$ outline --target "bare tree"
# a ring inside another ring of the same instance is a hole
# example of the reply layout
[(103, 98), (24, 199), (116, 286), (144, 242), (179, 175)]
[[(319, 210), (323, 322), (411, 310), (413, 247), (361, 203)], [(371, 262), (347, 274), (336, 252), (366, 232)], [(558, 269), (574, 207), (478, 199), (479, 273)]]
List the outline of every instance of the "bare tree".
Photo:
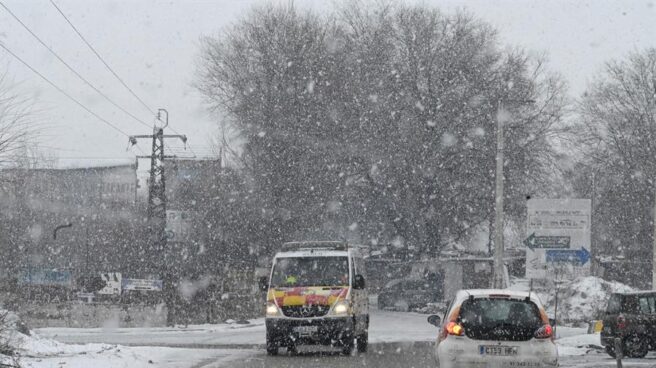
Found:
[(653, 159), (656, 154), (656, 84), (656, 49), (652, 48), (640, 53), (631, 54), (625, 61), (612, 61), (607, 64), (605, 70), (590, 87), (580, 103), (580, 110), (583, 122), (584, 141), (589, 149), (588, 154), (600, 163), (609, 161), (614, 164), (623, 166), (625, 170), (640, 171), (645, 178), (656, 179), (656, 165)]
[(15, 322), (12, 322), (10, 312), (0, 309), (0, 367), (15, 368), (20, 368), (20, 362), (13, 337), (16, 332), (14, 326)]
[[(581, 119), (578, 146), (585, 156), (577, 175), (573, 175), (577, 192), (595, 194), (596, 231), (598, 243), (610, 255), (623, 255), (631, 259), (651, 258), (652, 229), (654, 194), (656, 190), (656, 142), (656, 49), (652, 48), (630, 54), (626, 59), (607, 62), (605, 69), (589, 87), (579, 103), (579, 110)], [(639, 280), (645, 276), (643, 272), (630, 281)], [(632, 274), (628, 268), (626, 274)]]
[(36, 131), (32, 113), (34, 106), (31, 100), (18, 94), (9, 82), (6, 72), (0, 78), (0, 167), (14, 166), (19, 162), (21, 157), (26, 157), (26, 153), (35, 139)]

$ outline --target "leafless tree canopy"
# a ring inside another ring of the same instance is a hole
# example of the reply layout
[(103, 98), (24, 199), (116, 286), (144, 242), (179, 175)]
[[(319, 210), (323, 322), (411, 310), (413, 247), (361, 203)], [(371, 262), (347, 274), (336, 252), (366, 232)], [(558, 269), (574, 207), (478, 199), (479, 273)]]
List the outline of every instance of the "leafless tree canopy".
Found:
[(38, 157), (35, 144), (38, 132), (34, 119), (34, 103), (28, 98), (24, 97), (17, 93), (8, 79), (7, 74), (3, 74), (0, 78), (0, 168), (4, 168), (18, 165), (27, 166), (31, 166)]
[(466, 13), (445, 14), (433, 8), (383, 5), (371, 8), (354, 2), (325, 18), (288, 7), (265, 7), (256, 10), (225, 33), (204, 39), (197, 86), (214, 109), (224, 112), (245, 138), (243, 158), (269, 216), (271, 233), (281, 240), (298, 236), (293, 229), (331, 229), (341, 236), (350, 232), (366, 241), (401, 239), (423, 251), (435, 252), (452, 239), (461, 237), (478, 224), (487, 223), (493, 210), (496, 118), (506, 120), (508, 212), (520, 217), (526, 194), (547, 193), (557, 172), (553, 140), (566, 131), (562, 121), (567, 104), (562, 79), (547, 72), (542, 60), (530, 57), (521, 50), (502, 51), (493, 28)]
[[(604, 249), (607, 255), (620, 255), (634, 259), (651, 258), (653, 208), (656, 179), (656, 168), (654, 161), (656, 146), (653, 140), (656, 136), (656, 50), (652, 48), (631, 54), (624, 60), (609, 61), (604, 71), (599, 74), (579, 103), (578, 110), (580, 118), (577, 134), (577, 147), (583, 158), (577, 165), (572, 176), (575, 192), (579, 195), (595, 198), (596, 238), (594, 242)], [(635, 276), (645, 282), (645, 273), (640, 271)], [(632, 274), (630, 269), (626, 274)]]

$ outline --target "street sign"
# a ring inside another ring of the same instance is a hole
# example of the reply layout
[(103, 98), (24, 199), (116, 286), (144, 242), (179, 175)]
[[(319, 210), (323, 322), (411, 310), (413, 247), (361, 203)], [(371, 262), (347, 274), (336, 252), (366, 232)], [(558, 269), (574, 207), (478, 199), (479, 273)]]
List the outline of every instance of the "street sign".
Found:
[(21, 284), (44, 286), (53, 286), (72, 287), (73, 281), (71, 272), (67, 270), (45, 269), (29, 269), (24, 271), (18, 281)]
[(125, 291), (135, 290), (150, 291), (162, 291), (163, 287), (163, 281), (154, 279), (128, 279), (124, 278), (122, 281), (122, 289)]
[(555, 248), (559, 249), (561, 248), (566, 249), (570, 248), (571, 236), (536, 236), (534, 232), (523, 242), (527, 247), (531, 249), (540, 248), (548, 248), (552, 249)]
[(97, 292), (98, 294), (107, 295), (120, 295), (122, 287), (122, 274), (118, 272), (111, 272), (109, 273), (101, 273), (100, 275), (102, 279), (105, 283), (105, 287)]
[(591, 203), (590, 199), (532, 199), (527, 202), (527, 237), (524, 242), (526, 246), (526, 277), (530, 279), (545, 280), (552, 280), (556, 275), (564, 280), (571, 280), (580, 276), (586, 276), (590, 274), (590, 223)]
[(580, 250), (572, 250), (552, 249), (546, 251), (546, 261), (558, 263), (559, 262), (572, 263), (581, 265), (585, 265), (590, 259), (590, 255), (589, 251), (585, 248), (581, 248)]

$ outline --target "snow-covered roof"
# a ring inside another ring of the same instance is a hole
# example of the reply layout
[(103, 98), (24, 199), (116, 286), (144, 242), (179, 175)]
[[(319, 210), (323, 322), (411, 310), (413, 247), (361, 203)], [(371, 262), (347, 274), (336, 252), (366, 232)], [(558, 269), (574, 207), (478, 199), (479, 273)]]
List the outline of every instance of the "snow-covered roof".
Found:
[(56, 160), (53, 162), (43, 162), (42, 164), (38, 164), (34, 167), (25, 168), (17, 167), (11, 167), (4, 169), (8, 171), (15, 170), (72, 170), (93, 169), (112, 168), (117, 167), (136, 166), (136, 162), (134, 158), (118, 158), (116, 159), (105, 159), (101, 160), (97, 159), (86, 159), (64, 160)]
[(59, 170), (70, 169), (77, 169), (98, 168), (113, 167), (135, 165), (135, 158), (129, 158), (121, 159), (117, 158), (117, 159), (106, 160), (88, 159), (65, 160), (57, 162), (55, 169), (61, 169)]

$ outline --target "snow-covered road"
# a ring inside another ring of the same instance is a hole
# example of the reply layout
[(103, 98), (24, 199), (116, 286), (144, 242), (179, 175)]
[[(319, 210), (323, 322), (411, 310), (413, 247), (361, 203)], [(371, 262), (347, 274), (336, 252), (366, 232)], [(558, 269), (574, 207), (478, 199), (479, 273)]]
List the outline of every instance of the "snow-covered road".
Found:
[[(379, 356), (384, 353), (400, 362), (412, 360), (415, 367), (432, 366), (432, 360), (428, 359), (438, 330), (426, 322), (427, 315), (422, 314), (372, 310), (370, 329), (370, 353), (355, 357), (323, 356), (310, 352), (306, 356), (270, 358), (264, 354), (265, 328), (263, 319), (252, 320), (247, 324), (198, 325), (163, 328), (118, 328), (114, 329), (44, 328), (35, 330), (36, 337), (30, 338), (25, 351), (29, 352), (23, 359), (24, 366), (37, 368), (54, 366), (103, 368), (108, 367), (178, 367), (201, 368), (237, 366), (250, 367), (265, 365), (287, 367), (289, 362), (293, 368), (302, 361), (316, 367), (330, 366), (336, 361), (348, 365), (365, 362), (375, 364), (388, 362)], [(599, 349), (599, 335), (587, 335), (585, 329), (579, 328), (558, 327), (558, 342), (562, 366), (588, 366), (594, 362), (607, 364), (609, 357)]]
[[(265, 344), (265, 328), (263, 319), (255, 319), (246, 324), (196, 325), (163, 328), (117, 328), (111, 329), (97, 328), (91, 329), (69, 328), (43, 328), (34, 330), (38, 335), (46, 338), (50, 338), (61, 342), (78, 344), (97, 343), (117, 344), (137, 346), (157, 346), (203, 348), (239, 348), (260, 347)], [(421, 314), (372, 310), (370, 322), (370, 342), (433, 341), (437, 335), (437, 329), (426, 321), (427, 315)]]

